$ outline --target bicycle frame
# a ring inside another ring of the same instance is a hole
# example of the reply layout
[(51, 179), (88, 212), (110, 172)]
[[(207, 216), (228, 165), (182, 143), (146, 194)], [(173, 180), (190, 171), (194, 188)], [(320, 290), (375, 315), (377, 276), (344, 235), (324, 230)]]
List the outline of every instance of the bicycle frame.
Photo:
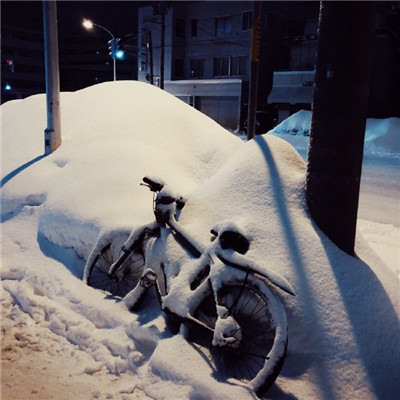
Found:
[[(263, 393), (274, 382), (283, 364), (287, 345), (287, 322), (285, 310), (278, 296), (273, 292), (278, 288), (294, 296), (294, 290), (286, 279), (267, 265), (259, 265), (247, 256), (251, 240), (233, 223), (218, 224), (210, 231), (213, 235), (210, 243), (206, 245), (196, 240), (178, 223), (179, 215), (185, 204), (183, 199), (169, 191), (161, 181), (144, 178), (144, 183), (153, 193), (155, 221), (133, 230), (130, 234), (124, 231), (115, 236), (113, 231), (105, 233), (99, 238), (86, 263), (83, 278), (89, 285), (120, 297), (129, 309), (136, 311), (152, 286), (156, 289), (162, 310), (166, 313), (166, 323), (173, 333), (178, 333), (179, 327), (183, 336), (195, 345), (225, 377), (245, 381), (258, 394)], [(168, 238), (172, 238), (185, 252), (178, 263), (170, 264), (166, 252)]]
[[(174, 279), (174, 283), (166, 282), (162, 259), (154, 259), (154, 253), (151, 248), (146, 250), (146, 263), (139, 285), (124, 297), (124, 301), (131, 310), (142, 300), (147, 291), (151, 286), (155, 285), (161, 302), (161, 307), (165, 312), (174, 314), (180, 318), (191, 321), (204, 326), (204, 324), (193, 317), (193, 313), (206, 292), (212, 291), (216, 297), (219, 287), (230, 282), (241, 282), (244, 286), (250, 274), (263, 281), (267, 281), (289, 293), (294, 294), (292, 287), (281, 275), (272, 270), (266, 271), (243, 255), (236, 252), (229, 248), (223, 249), (219, 240), (214, 240), (209, 246), (205, 247), (196, 242), (178, 223), (176, 217), (178, 202), (181, 202), (179, 210), (183, 208), (182, 198), (173, 196), (168, 192), (163, 192), (163, 185), (147, 179), (147, 186), (156, 188), (157, 195), (154, 201), (154, 213), (157, 220), (134, 231), (133, 231), (124, 246), (126, 250), (110, 269), (110, 274), (115, 274), (131, 249), (137, 246), (146, 247), (145, 242), (152, 238), (156, 241), (165, 239), (168, 235), (173, 234), (178, 243), (191, 254), (192, 258), (182, 265), (178, 275)], [(229, 311), (217, 307), (218, 317), (225, 320), (229, 315)], [(218, 230), (224, 232), (235, 228), (228, 225), (221, 225)], [(229, 274), (225, 273), (227, 265), (231, 270)], [(215, 236), (219, 233), (213, 230)]]

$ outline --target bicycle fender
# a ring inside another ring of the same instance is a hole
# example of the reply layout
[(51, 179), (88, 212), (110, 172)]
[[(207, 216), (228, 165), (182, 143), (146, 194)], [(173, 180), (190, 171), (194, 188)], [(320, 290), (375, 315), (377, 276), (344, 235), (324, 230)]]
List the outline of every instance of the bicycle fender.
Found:
[(244, 256), (240, 254), (233, 252), (230, 254), (226, 254), (229, 252), (224, 252), (218, 251), (216, 254), (219, 259), (224, 263), (234, 268), (246, 271), (249, 269), (254, 272), (266, 278), (270, 282), (274, 285), (278, 287), (289, 294), (295, 296), (294, 290), (290, 283), (288, 282), (286, 278), (271, 268), (265, 266), (262, 268), (255, 263), (251, 260)]
[(133, 230), (127, 240), (124, 244), (123, 247), (127, 249), (129, 249), (133, 246), (134, 242), (138, 240), (141, 235), (147, 230), (153, 230), (159, 226), (160, 225), (156, 222), (152, 222), (152, 223), (141, 226), (136, 229)]

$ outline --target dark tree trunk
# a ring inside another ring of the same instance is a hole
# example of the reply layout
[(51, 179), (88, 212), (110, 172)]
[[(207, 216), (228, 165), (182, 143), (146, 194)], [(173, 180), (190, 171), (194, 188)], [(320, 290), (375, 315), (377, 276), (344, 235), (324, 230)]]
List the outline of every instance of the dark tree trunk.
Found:
[(313, 106), (311, 122), (306, 191), (307, 203), (312, 217), (317, 224), (338, 247), (350, 254), (354, 254), (354, 249), (358, 203), (369, 87), (370, 66), (375, 19), (376, 2), (325, 1), (321, 3), (319, 27), (319, 36)]

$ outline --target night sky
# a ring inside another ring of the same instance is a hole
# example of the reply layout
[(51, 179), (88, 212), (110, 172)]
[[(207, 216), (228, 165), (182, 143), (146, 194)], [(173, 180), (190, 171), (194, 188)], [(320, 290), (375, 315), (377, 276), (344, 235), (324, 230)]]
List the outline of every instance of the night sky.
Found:
[[(139, 1), (57, 1), (58, 27), (60, 36), (67, 35), (73, 33), (84, 33), (84, 29), (81, 25), (83, 18), (91, 19), (96, 23), (103, 26), (112, 32), (116, 36), (123, 36), (134, 32), (137, 28), (137, 10), (139, 6), (143, 6), (147, 2)], [(42, 1), (1, 1), (1, 20), (2, 26), (21, 26), (32, 29), (43, 29), (42, 5)]]

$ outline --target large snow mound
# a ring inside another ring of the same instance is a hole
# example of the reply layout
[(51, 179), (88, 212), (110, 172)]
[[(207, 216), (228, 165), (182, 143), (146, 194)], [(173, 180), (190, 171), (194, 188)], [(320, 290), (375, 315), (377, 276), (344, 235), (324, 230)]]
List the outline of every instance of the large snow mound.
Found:
[[(101, 227), (132, 226), (132, 220), (140, 224), (146, 222), (153, 216), (148, 201), (148, 194), (139, 184), (143, 176), (149, 174), (161, 177), (178, 191), (184, 193), (188, 192), (219, 169), (241, 142), (210, 119), (178, 99), (148, 84), (133, 82), (116, 82), (97, 85), (74, 93), (61, 93), (62, 146), (49, 157), (43, 158), (43, 134), (45, 123), (45, 95), (36, 95), (22, 101), (12, 101), (3, 105), (3, 132), (15, 132), (12, 136), (4, 135), (3, 144), (4, 159), (3, 168), (3, 181), (7, 182), (2, 191), (2, 215), (16, 212), (21, 205), (42, 205), (39, 221), (39, 230), (43, 235), (57, 244), (74, 247), (80, 255), (87, 256), (88, 250), (82, 237), (90, 236), (93, 241)], [(142, 201), (147, 202), (142, 210), (139, 205)], [(32, 141), (34, 146), (26, 145)]]
[[(130, 314), (121, 304), (86, 286), (80, 280), (84, 263), (74, 253), (86, 258), (99, 233), (111, 229), (124, 229), (152, 220), (152, 196), (138, 185), (144, 175), (159, 176), (173, 189), (188, 200), (179, 221), (199, 242), (208, 243), (210, 227), (228, 221), (239, 224), (251, 239), (248, 255), (258, 263), (281, 273), (294, 287), (296, 297), (277, 292), (287, 309), (289, 330), (288, 354), (281, 374), (266, 396), (272, 399), (400, 399), (400, 373), (398, 280), (362, 241), (358, 245), (368, 259), (353, 258), (337, 249), (314, 224), (309, 217), (304, 200), (305, 164), (292, 146), (275, 135), (263, 135), (244, 143), (203, 115), (172, 96), (149, 85), (132, 82), (115, 82), (98, 85), (75, 93), (62, 93), (63, 144), (51, 155), (43, 158), (44, 95), (2, 105), (4, 166), (2, 184), (2, 222), (4, 256), (2, 272), (4, 317), (6, 332), (18, 332), (19, 348), (28, 348), (35, 338), (48, 337), (52, 344), (42, 346), (51, 358), (58, 342), (58, 352), (80, 364), (74, 376), (86, 376), (93, 382), (99, 372), (96, 392), (86, 393), (83, 388), (81, 398), (136, 398), (135, 387), (154, 399), (254, 399), (254, 395), (241, 387), (217, 381), (209, 364), (181, 337), (169, 335), (156, 301), (150, 302), (143, 314)], [(166, 259), (176, 268), (185, 257), (172, 238), (166, 246)], [(114, 390), (102, 383), (109, 376), (124, 380), (125, 387)], [(126, 388), (127, 378), (133, 386)]]

